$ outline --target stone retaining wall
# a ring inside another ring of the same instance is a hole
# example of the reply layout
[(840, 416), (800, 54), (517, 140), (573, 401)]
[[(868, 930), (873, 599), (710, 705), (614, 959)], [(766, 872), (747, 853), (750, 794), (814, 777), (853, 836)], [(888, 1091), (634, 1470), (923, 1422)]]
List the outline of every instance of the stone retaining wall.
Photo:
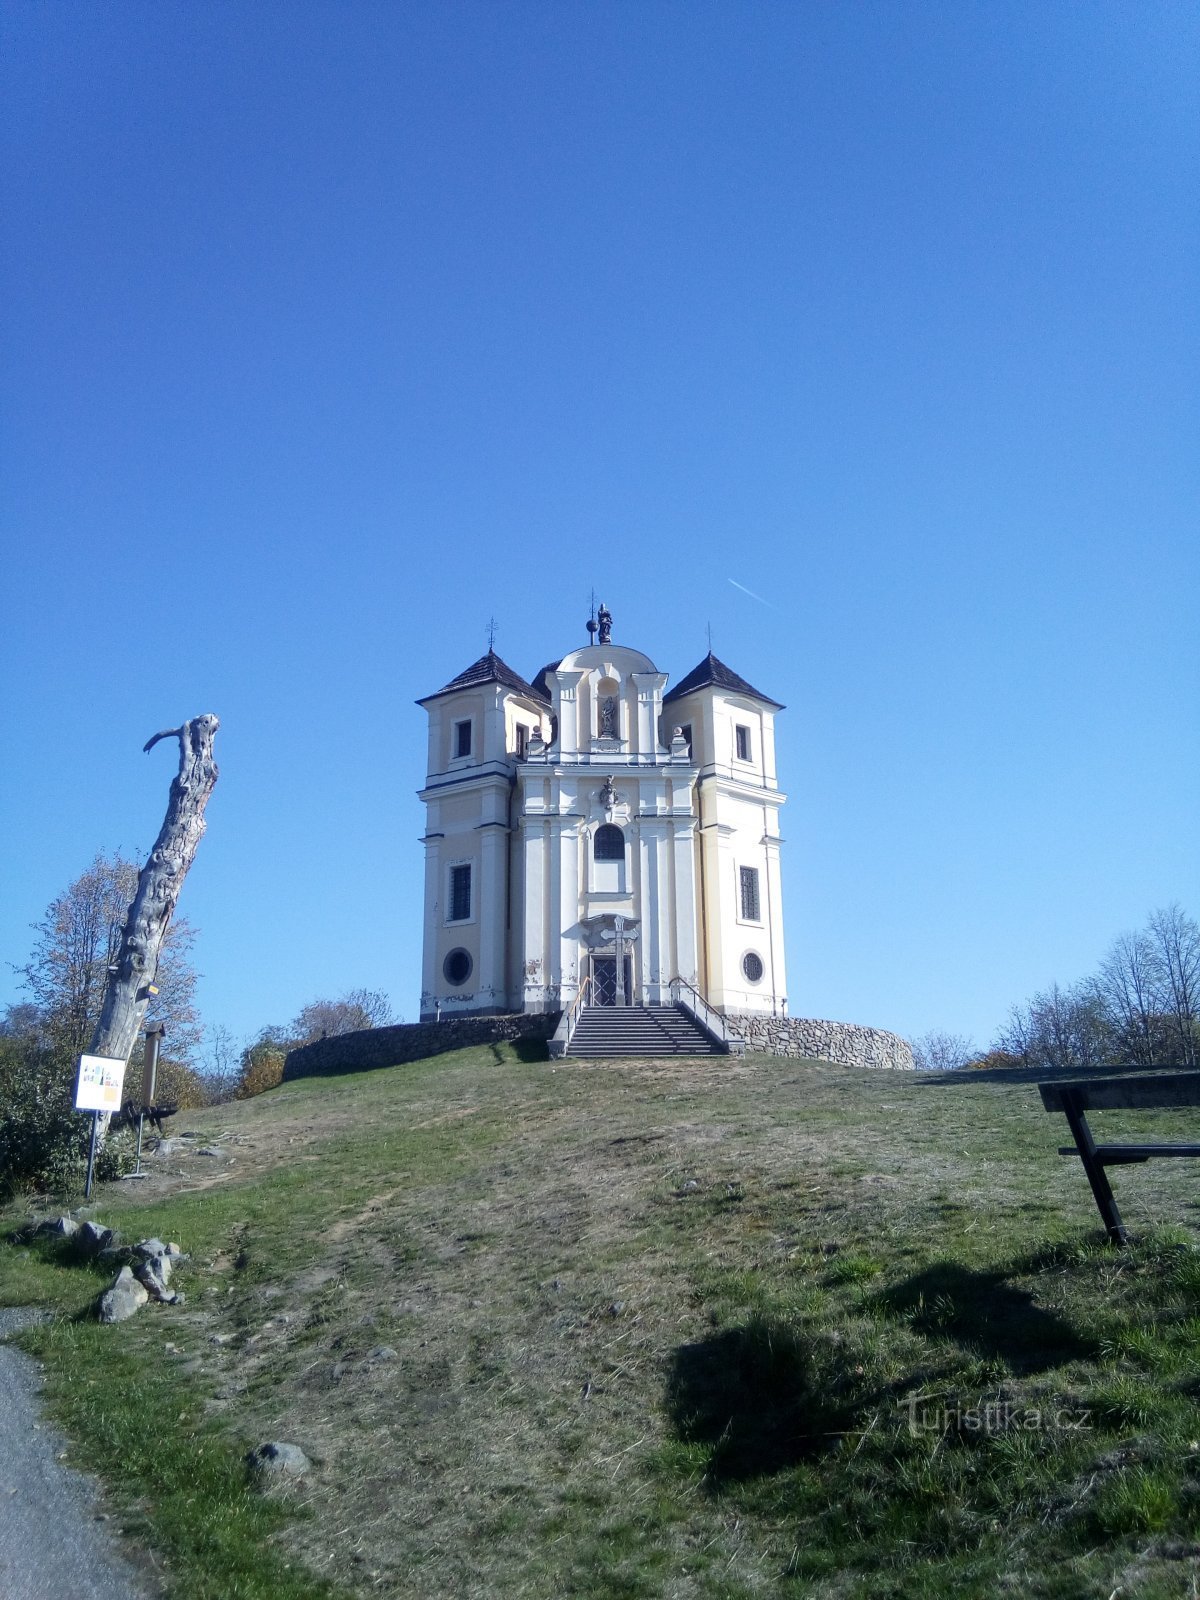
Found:
[(401, 1024), (344, 1034), (294, 1049), (286, 1055), (283, 1076), (284, 1082), (310, 1075), (322, 1076), (387, 1067), (478, 1044), (517, 1040), (545, 1041), (554, 1033), (559, 1013), (478, 1017), (456, 1017), (428, 1023)]
[(747, 1050), (783, 1056), (808, 1057), (853, 1067), (913, 1070), (914, 1064), (911, 1048), (905, 1040), (889, 1032), (865, 1026), (810, 1019), (773, 1017), (760, 1014), (730, 1011), (725, 1014), (731, 1029), (745, 1039)]

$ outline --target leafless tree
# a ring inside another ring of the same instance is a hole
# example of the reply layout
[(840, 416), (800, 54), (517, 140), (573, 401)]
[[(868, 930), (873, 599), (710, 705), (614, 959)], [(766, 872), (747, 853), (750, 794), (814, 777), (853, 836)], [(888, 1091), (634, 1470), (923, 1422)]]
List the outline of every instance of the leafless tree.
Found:
[(979, 1053), (970, 1038), (937, 1030), (933, 1030), (911, 1041), (915, 1068), (921, 1071), (955, 1070), (969, 1066)]
[(1151, 938), (1144, 932), (1125, 933), (1116, 940), (1101, 964), (1096, 986), (1113, 1028), (1115, 1052), (1129, 1064), (1148, 1067), (1168, 1058), (1171, 1046), (1165, 1035), (1162, 1014), (1162, 964)]
[(1162, 1003), (1172, 1020), (1175, 1046), (1179, 1064), (1196, 1067), (1200, 1032), (1200, 927), (1194, 919), (1186, 915), (1177, 903), (1153, 912), (1148, 922), (1148, 935), (1161, 966)]
[[(96, 855), (89, 867), (50, 903), (42, 919), (33, 925), (36, 937), (29, 962), (20, 969), (40, 1030), (69, 1057), (86, 1050), (98, 1023), (109, 974), (119, 950), (123, 925), (138, 886), (139, 866), (118, 853)], [(174, 918), (164, 937), (157, 980), (158, 994), (151, 999), (147, 1015), (149, 1021), (166, 1023), (170, 1058), (190, 1065), (201, 1033), (195, 1003), (196, 975), (189, 956), (195, 934), (185, 918)], [(28, 1022), (31, 1016), (23, 1006), (19, 1012)]]
[(387, 996), (380, 992), (355, 989), (336, 1000), (316, 1000), (303, 1007), (288, 1031), (297, 1045), (325, 1038), (387, 1025), (396, 1020)]
[(1019, 1056), (1026, 1065), (1045, 1070), (1090, 1070), (1108, 1059), (1112, 1036), (1101, 1000), (1092, 984), (1085, 982), (1064, 991), (1057, 983), (1022, 1005), (1012, 1007), (1007, 1024), (996, 1040), (996, 1047)]

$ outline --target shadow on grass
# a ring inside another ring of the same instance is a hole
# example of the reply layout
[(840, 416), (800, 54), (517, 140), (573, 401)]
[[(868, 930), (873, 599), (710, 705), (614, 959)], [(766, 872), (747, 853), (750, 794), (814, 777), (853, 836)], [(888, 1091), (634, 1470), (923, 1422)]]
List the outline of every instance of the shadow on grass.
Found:
[(728, 1329), (703, 1340), (676, 1348), (667, 1385), (667, 1408), (678, 1437), (685, 1443), (708, 1446), (707, 1482), (714, 1488), (723, 1480), (742, 1480), (777, 1473), (832, 1448), (839, 1437), (855, 1428), (867, 1402), (854, 1375), (820, 1370), (805, 1339), (786, 1325), (768, 1318), (756, 1318), (741, 1328)]
[(502, 1064), (514, 1056), (521, 1062), (543, 1062), (549, 1059), (548, 1040), (524, 1037), (506, 1041), (502, 1044), (494, 1042), (489, 1045), (495, 1064)]
[(1095, 1356), (1095, 1342), (1081, 1335), (1069, 1321), (1036, 1305), (1030, 1292), (1010, 1286), (1004, 1272), (975, 1270), (951, 1261), (933, 1264), (881, 1294), (875, 1303), (889, 1315), (908, 1322), (915, 1330), (927, 1336), (949, 1338), (975, 1354), (999, 1358), (1015, 1373), (1032, 1374), (1049, 1370), (1075, 1359)]

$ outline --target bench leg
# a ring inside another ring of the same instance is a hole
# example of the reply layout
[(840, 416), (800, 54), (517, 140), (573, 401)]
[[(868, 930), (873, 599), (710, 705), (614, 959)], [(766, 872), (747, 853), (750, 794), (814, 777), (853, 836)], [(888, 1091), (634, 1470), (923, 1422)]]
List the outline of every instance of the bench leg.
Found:
[(1128, 1241), (1128, 1236), (1120, 1215), (1102, 1163), (1097, 1159), (1095, 1146), (1085, 1117), (1073, 1094), (1065, 1093), (1063, 1097), (1063, 1107), (1103, 1222), (1111, 1243), (1124, 1246)]

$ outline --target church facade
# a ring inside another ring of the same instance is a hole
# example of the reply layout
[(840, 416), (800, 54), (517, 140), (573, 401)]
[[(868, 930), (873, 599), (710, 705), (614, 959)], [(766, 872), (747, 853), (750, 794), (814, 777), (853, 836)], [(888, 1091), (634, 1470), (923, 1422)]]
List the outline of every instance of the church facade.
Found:
[(422, 1019), (465, 1013), (544, 1012), (565, 1008), (586, 984), (588, 1004), (668, 1005), (671, 980), (681, 978), (721, 1012), (786, 1015), (779, 820), (774, 728), (779, 706), (710, 654), (673, 687), (645, 653), (612, 640), (612, 618), (604, 607), (587, 626), (591, 640), (525, 681), (492, 651), (419, 703), (429, 715), (427, 777), (419, 796), (426, 806)]

